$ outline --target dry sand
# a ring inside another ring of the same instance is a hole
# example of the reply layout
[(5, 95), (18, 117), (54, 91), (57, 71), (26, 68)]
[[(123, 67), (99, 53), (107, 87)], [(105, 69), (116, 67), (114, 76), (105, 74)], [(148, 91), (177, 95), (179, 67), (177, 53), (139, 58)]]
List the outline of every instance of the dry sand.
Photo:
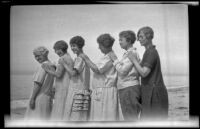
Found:
[[(176, 88), (168, 89), (169, 101), (169, 120), (173, 120), (177, 121), (181, 120), (182, 121), (189, 120), (189, 88), (187, 87), (183, 87), (179, 88)], [(18, 101), (12, 101), (11, 104), (11, 113), (10, 118), (13, 120), (22, 119), (24, 116), (26, 109), (25, 105), (26, 105), (28, 101), (26, 100), (20, 100)]]

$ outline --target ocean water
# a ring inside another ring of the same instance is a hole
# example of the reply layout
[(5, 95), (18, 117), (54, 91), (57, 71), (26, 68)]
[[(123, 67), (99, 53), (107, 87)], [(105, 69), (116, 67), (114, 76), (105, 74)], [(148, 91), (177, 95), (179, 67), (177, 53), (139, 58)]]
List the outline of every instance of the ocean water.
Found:
[[(10, 77), (11, 82), (10, 89), (11, 100), (28, 99), (30, 96), (32, 92), (33, 84), (32, 80), (33, 76), (32, 74), (11, 74)], [(189, 87), (189, 75), (163, 75), (164, 81), (167, 88), (185, 87)]]

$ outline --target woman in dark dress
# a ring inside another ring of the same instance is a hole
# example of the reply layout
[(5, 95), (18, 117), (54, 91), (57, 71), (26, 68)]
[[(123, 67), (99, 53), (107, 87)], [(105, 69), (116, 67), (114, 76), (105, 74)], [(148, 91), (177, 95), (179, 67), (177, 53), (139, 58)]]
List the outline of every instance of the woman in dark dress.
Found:
[(156, 46), (152, 44), (152, 40), (154, 36), (154, 33), (151, 27), (143, 27), (137, 32), (137, 37), (141, 45), (145, 47), (145, 53), (144, 53), (142, 61), (140, 62), (137, 61), (135, 56), (133, 52), (129, 52), (128, 56), (131, 61), (133, 62), (141, 77), (141, 88), (142, 104), (142, 108), (141, 119), (156, 120), (166, 120), (168, 117), (168, 95), (167, 90), (164, 83), (162, 74), (161, 69), (160, 58), (158, 53), (155, 47)]

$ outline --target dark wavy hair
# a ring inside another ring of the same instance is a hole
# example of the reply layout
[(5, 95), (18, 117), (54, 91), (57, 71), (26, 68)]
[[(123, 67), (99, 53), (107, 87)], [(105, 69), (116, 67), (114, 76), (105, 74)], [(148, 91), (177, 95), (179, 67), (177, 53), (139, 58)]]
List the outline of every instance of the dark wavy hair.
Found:
[(110, 34), (106, 33), (105, 34), (101, 34), (97, 39), (97, 42), (106, 48), (112, 48), (113, 45), (115, 40)]
[(127, 40), (125, 41), (132, 43), (130, 44), (134, 44), (136, 40), (136, 36), (135, 32), (130, 30), (125, 30), (127, 31), (122, 31), (119, 33), (119, 37), (123, 37)]
[(137, 34), (137, 38), (140, 38), (138, 37), (141, 31), (144, 32), (145, 35), (147, 39), (148, 39), (152, 40), (154, 37), (154, 32), (152, 28), (148, 26), (147, 26), (140, 28)]
[(56, 50), (60, 49), (65, 53), (66, 53), (68, 48), (68, 47), (67, 43), (63, 40), (60, 40), (56, 42), (53, 47), (55, 51)]
[(75, 36), (71, 38), (70, 41), (70, 45), (75, 44), (81, 49), (82, 49), (85, 44), (85, 40), (80, 36)]

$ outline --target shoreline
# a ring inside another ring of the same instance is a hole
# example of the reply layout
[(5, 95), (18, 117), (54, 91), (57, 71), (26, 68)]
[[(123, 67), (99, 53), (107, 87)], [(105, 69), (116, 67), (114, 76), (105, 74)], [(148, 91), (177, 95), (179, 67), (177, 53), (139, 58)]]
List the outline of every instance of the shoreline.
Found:
[[(169, 120), (189, 120), (189, 87), (183, 86), (181, 87), (173, 87), (167, 88), (169, 101)], [(10, 101), (10, 115), (11, 119), (20, 119), (24, 117), (28, 101), (28, 99), (20, 99), (18, 100), (14, 100)]]

